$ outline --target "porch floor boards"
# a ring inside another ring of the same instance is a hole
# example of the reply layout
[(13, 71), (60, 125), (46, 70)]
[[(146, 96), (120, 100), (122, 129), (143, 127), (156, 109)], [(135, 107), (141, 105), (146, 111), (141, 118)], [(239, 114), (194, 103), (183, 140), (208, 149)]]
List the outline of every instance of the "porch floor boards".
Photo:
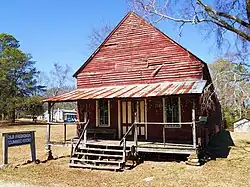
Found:
[[(193, 145), (189, 144), (184, 144), (166, 143), (162, 143), (158, 142), (138, 141), (138, 144), (137, 149), (138, 153), (142, 152), (147, 153), (145, 152), (155, 153), (159, 153), (178, 154), (191, 154), (196, 153), (196, 149), (193, 148)], [(119, 143), (121, 142), (118, 140), (88, 140), (87, 144), (105, 146), (120, 146)], [(127, 147), (132, 147), (134, 144), (135, 146), (134, 141), (127, 141), (126, 144)]]
[[(162, 143), (158, 142), (138, 141), (138, 144), (137, 149), (138, 153), (148, 153), (146, 152), (153, 153), (158, 153), (177, 154), (195, 154), (197, 150), (193, 148), (193, 145), (189, 144), (181, 144), (169, 143), (165, 143), (165, 145)], [(97, 139), (95, 140), (88, 140), (87, 143), (89, 145), (101, 146), (114, 147), (120, 147), (119, 142), (120, 144), (120, 140), (105, 140)], [(61, 142), (51, 141), (49, 145), (54, 146), (62, 146), (69, 147), (71, 146), (71, 142), (72, 141), (68, 140), (66, 142), (62, 141)], [(135, 146), (134, 141), (127, 141), (126, 143), (126, 147), (129, 148), (133, 146), (134, 144)], [(74, 139), (74, 143), (76, 143), (78, 139)], [(83, 144), (83, 141), (80, 143)]]

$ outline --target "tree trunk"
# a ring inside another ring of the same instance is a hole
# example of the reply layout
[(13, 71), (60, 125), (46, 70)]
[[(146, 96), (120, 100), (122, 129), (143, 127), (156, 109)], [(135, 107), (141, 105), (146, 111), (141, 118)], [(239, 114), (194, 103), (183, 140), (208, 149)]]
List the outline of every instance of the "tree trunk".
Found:
[(14, 123), (15, 123), (15, 119), (16, 115), (15, 117), (16, 112), (15, 111), (15, 107), (11, 113), (11, 122)]

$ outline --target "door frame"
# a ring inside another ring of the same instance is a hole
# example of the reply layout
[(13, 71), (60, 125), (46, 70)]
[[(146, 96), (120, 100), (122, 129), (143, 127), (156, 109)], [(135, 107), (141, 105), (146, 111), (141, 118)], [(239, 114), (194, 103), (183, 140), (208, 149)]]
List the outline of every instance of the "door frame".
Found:
[[(147, 118), (148, 118), (147, 114), (148, 116), (147, 107), (147, 99), (142, 99), (143, 98), (139, 99), (134, 99), (128, 100), (118, 99), (118, 136), (120, 140), (123, 135), (122, 130), (123, 132), (122, 117), (122, 104), (123, 100), (125, 102), (131, 101), (131, 111), (132, 109), (132, 102), (134, 101), (141, 102), (139, 101), (144, 101), (144, 123), (145, 121), (144, 132), (145, 140), (149, 139), (148, 138), (148, 132), (147, 121), (148, 123)], [(137, 113), (140, 112), (140, 103), (138, 103), (137, 106)], [(133, 114), (131, 114), (132, 121), (134, 120), (133, 118)], [(139, 115), (138, 114), (137, 117), (137, 121), (139, 117)], [(127, 108), (127, 105), (126, 106)], [(127, 114), (126, 115), (127, 117)]]

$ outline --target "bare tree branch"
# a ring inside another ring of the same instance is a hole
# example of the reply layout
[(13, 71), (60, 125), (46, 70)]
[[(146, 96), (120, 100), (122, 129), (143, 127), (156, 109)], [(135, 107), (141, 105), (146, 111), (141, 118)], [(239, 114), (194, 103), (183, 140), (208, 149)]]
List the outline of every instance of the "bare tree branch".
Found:
[[(197, 0), (197, 3), (201, 5), (205, 10), (211, 18), (215, 19), (209, 21), (221, 27), (223, 27), (239, 35), (245, 39), (249, 41), (250, 41), (250, 36), (246, 33), (242, 32), (241, 30), (237, 29), (229, 24), (225, 21), (218, 17), (217, 15), (225, 17), (227, 16), (227, 18), (232, 19), (232, 17), (234, 17), (234, 20), (241, 24), (241, 25), (245, 26), (249, 28), (249, 24), (240, 19), (233, 16), (229, 15), (225, 13), (219, 12), (217, 12), (213, 9), (207, 5), (206, 5), (199, 0)], [(214, 21), (215, 20), (217, 21)], [(243, 23), (245, 24), (242, 24)]]
[[(188, 23), (195, 24), (207, 22), (207, 23), (211, 23), (230, 31), (240, 36), (245, 39), (245, 40), (250, 41), (249, 31), (250, 27), (250, 24), (239, 17), (229, 13), (221, 11), (217, 11), (213, 8), (210, 6), (206, 5), (200, 0), (190, 0), (191, 4), (189, 5), (192, 7), (192, 11), (190, 11), (190, 15), (188, 19), (183, 15), (182, 18), (169, 15), (166, 10), (170, 9), (169, 5), (171, 0), (167, 0), (164, 5), (161, 5), (164, 7), (161, 7), (157, 6), (157, 1), (155, 0), (133, 0), (134, 2), (146, 12), (150, 13), (151, 15), (155, 15), (159, 17), (160, 18), (156, 21), (158, 22), (164, 19), (172, 20), (172, 21), (180, 23)], [(249, 16), (250, 8), (250, 0), (246, 0), (246, 7), (248, 16)], [(237, 1), (235, 0), (232, 2), (232, 6), (231, 8), (233, 9)], [(200, 7), (196, 8), (194, 5), (193, 2), (194, 2)], [(243, 27), (247, 29), (239, 29)], [(159, 5), (159, 0), (158, 3)], [(248, 21), (250, 20), (249, 18)]]

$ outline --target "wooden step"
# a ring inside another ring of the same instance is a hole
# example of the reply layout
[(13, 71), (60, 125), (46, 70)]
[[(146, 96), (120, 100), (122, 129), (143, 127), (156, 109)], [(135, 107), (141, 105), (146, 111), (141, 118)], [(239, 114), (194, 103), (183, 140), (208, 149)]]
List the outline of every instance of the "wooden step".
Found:
[(117, 166), (98, 166), (94, 165), (82, 164), (78, 164), (70, 163), (69, 166), (72, 167), (86, 168), (93, 169), (97, 169), (112, 170), (121, 170), (121, 167)]
[(96, 156), (107, 157), (112, 157), (121, 158), (124, 156), (122, 155), (115, 155), (105, 154), (91, 153), (76, 152), (74, 153), (80, 155), (92, 156)]
[(108, 160), (95, 160), (83, 159), (73, 158), (72, 156), (71, 160), (73, 161), (86, 162), (98, 163), (113, 164), (121, 164), (124, 162), (121, 160), (114, 160), (116, 161)]
[[(108, 147), (120, 149), (123, 149), (123, 145), (121, 146), (118, 144), (115, 145), (111, 144), (104, 144), (90, 143), (92, 142), (88, 143), (90, 142), (86, 143), (86, 146), (90, 146), (103, 147)], [(131, 147), (127, 147), (125, 148), (129, 148)]]
[[(80, 147), (79, 148), (80, 150), (95, 151), (111, 152), (123, 153), (123, 150), (112, 149), (108, 149), (96, 148)], [(130, 150), (126, 150), (127, 153), (131, 151)]]

